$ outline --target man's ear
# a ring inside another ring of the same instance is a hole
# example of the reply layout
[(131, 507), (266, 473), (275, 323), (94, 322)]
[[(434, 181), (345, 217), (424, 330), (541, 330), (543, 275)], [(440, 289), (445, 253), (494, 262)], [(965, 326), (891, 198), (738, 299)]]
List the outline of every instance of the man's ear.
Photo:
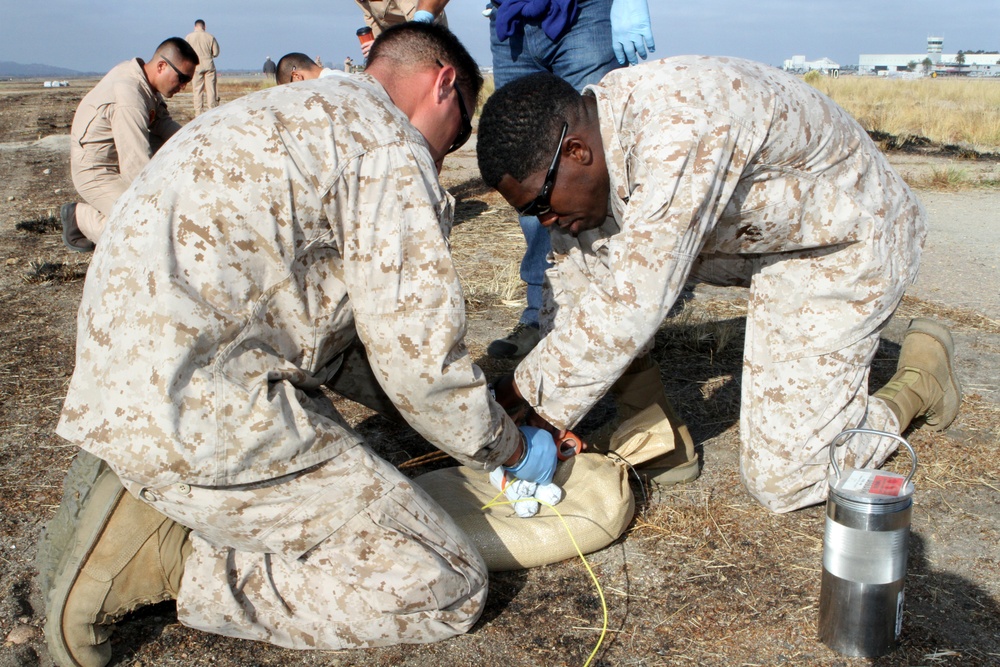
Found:
[(447, 103), (450, 97), (452, 90), (456, 84), (457, 73), (454, 67), (449, 65), (444, 65), (438, 73), (435, 83), (435, 90), (438, 103), (443, 104)]
[(563, 149), (563, 154), (573, 160), (584, 166), (588, 166), (593, 162), (594, 156), (592, 149), (582, 136), (575, 134), (567, 134), (564, 140)]

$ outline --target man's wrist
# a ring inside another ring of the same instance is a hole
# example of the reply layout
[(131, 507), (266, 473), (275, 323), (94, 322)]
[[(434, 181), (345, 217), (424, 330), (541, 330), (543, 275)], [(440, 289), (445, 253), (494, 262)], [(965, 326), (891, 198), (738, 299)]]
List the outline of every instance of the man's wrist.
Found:
[(525, 434), (519, 430), (518, 430), (519, 440), (517, 445), (512, 455), (503, 465), (504, 468), (511, 469), (517, 468), (524, 461), (527, 456), (527, 444)]

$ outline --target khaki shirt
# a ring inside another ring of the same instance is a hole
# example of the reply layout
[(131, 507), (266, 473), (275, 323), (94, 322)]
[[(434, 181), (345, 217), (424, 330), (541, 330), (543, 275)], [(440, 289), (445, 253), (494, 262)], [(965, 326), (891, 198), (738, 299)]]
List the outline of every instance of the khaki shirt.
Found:
[(220, 52), (220, 47), (215, 37), (210, 33), (204, 30), (194, 30), (186, 36), (185, 40), (193, 47), (199, 58), (198, 71), (208, 71), (215, 70), (214, 58), (219, 56)]
[(71, 163), (75, 174), (93, 170), (119, 173), (129, 184), (148, 162), (155, 151), (181, 127), (170, 115), (162, 95), (153, 89), (146, 78), (141, 59), (137, 58), (117, 65), (80, 102), (74, 117), (71, 129)]
[[(382, 31), (390, 26), (411, 21), (417, 9), (418, 0), (355, 0), (364, 14), (364, 19), (367, 25), (372, 28), (373, 34), (377, 37)], [(443, 11), (435, 20), (435, 23), (444, 27), (448, 26), (446, 15)]]
[[(607, 223), (576, 238), (554, 227), (551, 234), (555, 266), (548, 273), (555, 305), (542, 312), (552, 330), (516, 369), (517, 386), (541, 415), (557, 426), (572, 427), (650, 343), (689, 277), (698, 277), (697, 267), (787, 253), (786, 270), (756, 277), (749, 307), (766, 309), (769, 321), (782, 322), (767, 337), (773, 360), (828, 353), (861, 339), (885, 320), (915, 275), (925, 231), (925, 213), (918, 200), (863, 130), (847, 113), (815, 89), (772, 67), (739, 59), (680, 56), (611, 72), (584, 92), (596, 99), (611, 188)], [(810, 265), (809, 257), (825, 257), (821, 273)]]
[[(364, 344), (376, 379), (405, 419), (425, 438), (470, 466), (490, 470), (511, 456), (520, 437), (515, 426), (489, 395), (483, 373), (472, 361), (464, 341), (466, 327), (462, 289), (449, 250), (454, 202), (441, 186), (426, 142), (373, 77), (341, 74), (249, 94), (227, 105), (228, 113), (203, 115), (185, 126), (120, 200), (90, 267), (79, 312), (76, 367), (56, 432), (108, 461), (127, 479), (219, 486), (273, 479), (339, 456), (363, 441), (319, 390), (332, 377), (357, 338)], [(372, 470), (345, 462), (345, 493), (352, 493)]]

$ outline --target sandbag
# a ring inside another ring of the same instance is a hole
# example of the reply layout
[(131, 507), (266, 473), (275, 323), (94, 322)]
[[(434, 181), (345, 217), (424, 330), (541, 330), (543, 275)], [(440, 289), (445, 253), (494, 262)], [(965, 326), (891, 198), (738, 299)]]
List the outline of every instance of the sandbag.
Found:
[[(530, 568), (560, 561), (576, 556), (577, 552), (564, 524), (550, 507), (542, 506), (538, 514), (530, 518), (517, 517), (511, 504), (499, 504), (487, 509), (480, 509), (500, 493), (490, 482), (488, 473), (463, 467), (454, 467), (429, 472), (413, 480), (433, 497), (452, 517), (478, 548), (490, 571), (504, 571)], [(555, 507), (559, 510), (583, 553), (592, 553), (612, 543), (623, 533), (633, 517), (635, 504), (625, 467), (602, 454), (582, 453), (559, 464), (553, 481), (564, 488), (565, 498)], [(499, 501), (507, 500), (501, 495)]]

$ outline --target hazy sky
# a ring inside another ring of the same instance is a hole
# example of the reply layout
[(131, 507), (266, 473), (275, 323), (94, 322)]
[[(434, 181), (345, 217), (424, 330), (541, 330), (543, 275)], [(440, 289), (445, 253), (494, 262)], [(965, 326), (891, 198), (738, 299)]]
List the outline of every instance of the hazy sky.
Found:
[[(348, 54), (360, 62), (360, 53), (354, 32), (363, 22), (353, 0), (338, 0), (289, 3), (253, 0), (217, 0), (198, 2), (180, 0), (144, 7), (148, 3), (83, 0), (44, 0), (44, 13), (35, 3), (5, 0), (0, 20), (0, 60), (51, 65), (83, 71), (105, 72), (119, 62), (134, 56), (149, 57), (157, 44), (170, 35), (186, 36), (197, 18), (204, 19), (221, 44), (222, 56), (216, 61), (219, 69), (259, 69), (268, 54), (275, 60), (291, 50), (322, 56), (324, 63), (339, 65)], [(1000, 50), (1000, 23), (995, 2), (988, 0), (846, 0), (820, 3), (801, 0), (649, 0), (657, 49), (654, 57), (684, 54), (736, 55), (776, 65), (799, 53), (811, 61), (826, 56), (843, 65), (857, 64), (860, 53), (924, 53), (928, 35), (943, 36), (945, 54), (963, 50)], [(487, 20), (480, 15), (487, 0), (453, 0), (447, 8), (451, 26), (481, 65), (491, 65)]]

